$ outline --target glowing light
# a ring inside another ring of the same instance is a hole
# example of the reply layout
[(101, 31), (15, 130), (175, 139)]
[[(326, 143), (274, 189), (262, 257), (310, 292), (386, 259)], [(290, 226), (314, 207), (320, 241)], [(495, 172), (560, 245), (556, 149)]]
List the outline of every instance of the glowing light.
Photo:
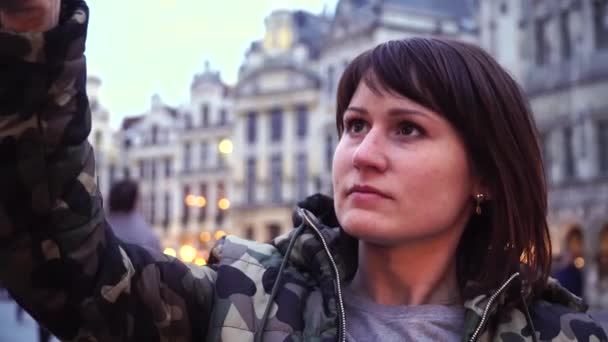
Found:
[(583, 268), (585, 266), (585, 262), (584, 258), (580, 257), (576, 257), (578, 258), (575, 258), (574, 263), (575, 267), (579, 269)]
[(207, 263), (205, 259), (201, 257), (197, 257), (194, 262), (196, 265), (201, 266), (206, 265)]
[(223, 154), (231, 154), (233, 151), (233, 143), (228, 139), (222, 139), (218, 145), (218, 147), (219, 151)]
[(196, 206), (197, 202), (197, 197), (193, 195), (190, 194), (185, 197), (185, 203), (189, 206)]
[(229, 209), (231, 204), (229, 200), (226, 198), (221, 198), (218, 202), (218, 206), (221, 210), (225, 210)]
[(214, 237), (217, 241), (218, 240), (227, 235), (225, 231), (221, 230), (219, 230), (215, 232)]
[(201, 232), (199, 236), (200, 241), (206, 243), (210, 241), (211, 239), (211, 234), (209, 232), (205, 231), (206, 232)]
[(195, 200), (195, 203), (197, 207), (201, 208), (206, 206), (206, 198), (203, 196), (197, 196)]
[(168, 248), (170, 247), (166, 248), (165, 248), (163, 252), (164, 254), (174, 257), (176, 257), (176, 251), (172, 248)]
[(189, 245), (184, 245), (180, 248), (179, 253), (180, 257), (183, 261), (187, 262), (191, 262), (195, 259), (197, 254), (197, 250), (193, 247)]

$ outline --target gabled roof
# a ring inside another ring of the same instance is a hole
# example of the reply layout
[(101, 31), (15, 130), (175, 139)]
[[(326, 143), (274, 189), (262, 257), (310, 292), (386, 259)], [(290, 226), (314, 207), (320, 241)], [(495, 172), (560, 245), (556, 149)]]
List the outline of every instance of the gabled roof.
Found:
[(144, 115), (139, 115), (137, 116), (127, 117), (124, 119), (123, 119), (121, 127), (122, 130), (126, 130), (133, 126), (144, 118)]
[(473, 4), (471, 0), (382, 0), (387, 4), (392, 4), (399, 5), (432, 14), (442, 15), (456, 17), (471, 17), (473, 14)]

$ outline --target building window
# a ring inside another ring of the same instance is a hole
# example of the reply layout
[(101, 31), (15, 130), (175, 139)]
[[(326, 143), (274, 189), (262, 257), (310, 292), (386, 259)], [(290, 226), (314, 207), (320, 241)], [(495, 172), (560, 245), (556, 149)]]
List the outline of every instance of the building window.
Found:
[(156, 202), (155, 193), (151, 191), (149, 199), (150, 203), (149, 213), (150, 217), (149, 216), (149, 221), (151, 225), (155, 225), (156, 221), (156, 210), (155, 212)]
[(144, 179), (146, 178), (145, 165), (145, 161), (143, 160), (139, 160), (138, 163), (139, 175), (140, 179)]
[(550, 47), (546, 36), (547, 24), (548, 18), (540, 18), (535, 23), (535, 35), (536, 63), (538, 65), (544, 65), (547, 61), (548, 57), (550, 54)]
[(112, 164), (109, 167), (109, 184), (110, 186), (114, 184), (116, 179), (116, 165)]
[(270, 124), (270, 141), (275, 142), (280, 142), (282, 139), (282, 135), (283, 117), (281, 109), (275, 109), (271, 111)]
[(561, 54), (564, 59), (569, 59), (572, 53), (571, 48), (571, 38), (569, 20), (569, 12), (563, 11), (560, 15), (560, 22), (561, 44)]
[(219, 125), (222, 126), (227, 124), (227, 110), (223, 109), (222, 108), (219, 112)]
[(255, 112), (250, 112), (247, 114), (246, 125), (246, 142), (250, 143), (254, 143), (256, 142), (257, 124), (257, 113)]
[(281, 229), (280, 225), (278, 224), (273, 223), (268, 225), (268, 235), (269, 241), (274, 239), (275, 238), (280, 235)]
[(207, 184), (203, 183), (200, 184), (199, 193), (200, 191), (199, 196), (202, 196), (205, 200), (207, 202), (204, 206), (200, 205), (199, 206), (199, 212), (198, 221), (201, 222), (205, 221), (207, 213), (207, 208), (209, 199), (207, 195)]
[(332, 170), (332, 166), (334, 150), (334, 138), (333, 134), (329, 134), (326, 136), (325, 149), (325, 161), (326, 171), (330, 171)]
[(218, 200), (224, 198), (226, 198), (226, 189), (225, 184), (223, 181), (219, 181), (217, 184), (217, 194)]
[(275, 155), (271, 157), (270, 168), (271, 191), (270, 192), (271, 197), (270, 199), (272, 203), (282, 203), (282, 159), (280, 155)]
[(125, 150), (129, 150), (132, 145), (132, 143), (131, 139), (127, 138), (125, 138), (123, 142), (123, 146)]
[(185, 129), (189, 130), (193, 128), (192, 116), (188, 113), (184, 115), (184, 125)]
[(306, 137), (308, 129), (308, 111), (307, 106), (303, 105), (297, 108), (296, 132), (296, 136), (300, 138), (302, 138)]
[(596, 47), (599, 49), (608, 48), (608, 0), (593, 0), (593, 19), (595, 31), (595, 35)]
[(564, 154), (564, 174), (565, 178), (569, 179), (575, 177), (575, 164), (573, 146), (573, 134), (572, 127), (567, 127), (563, 129), (564, 149), (563, 148)]
[(218, 147), (215, 149), (217, 153), (217, 166), (218, 168), (222, 168), (226, 167), (228, 163), (227, 162), (228, 155), (225, 153), (221, 153), (219, 150), (219, 146), (222, 140), (224, 140), (224, 138), (219, 138), (216, 145)]
[(249, 240), (254, 240), (254, 228), (251, 226), (247, 226), (245, 229), (245, 234), (244, 234), (246, 239)]
[(249, 205), (255, 203), (256, 198), (255, 194), (256, 180), (256, 159), (252, 157), (247, 159), (245, 168), (246, 172), (245, 184), (246, 192), (246, 200)]
[(103, 140), (103, 134), (101, 131), (97, 131), (95, 132), (94, 141), (94, 145), (96, 149), (102, 148), (101, 147)]
[(171, 217), (171, 194), (167, 191), (164, 196), (164, 203), (163, 226), (166, 230), (168, 229)]
[(598, 122), (598, 131), (599, 153), (599, 161), (600, 173), (604, 175), (608, 175), (608, 119)]
[(151, 144), (155, 145), (158, 144), (159, 127), (155, 125), (151, 127)]
[(150, 160), (149, 163), (150, 173), (150, 177), (153, 182), (156, 178), (156, 164), (155, 160)]
[(218, 210), (215, 217), (215, 223), (217, 227), (221, 227), (223, 225), (225, 218), (225, 214), (222, 210)]
[(506, 1), (504, 1), (500, 4), (500, 8), (499, 9), (501, 14), (505, 15), (506, 14), (507, 14), (508, 9)]
[(299, 153), (296, 158), (296, 200), (300, 200), (305, 198), (309, 194), (307, 193), (308, 177), (308, 164), (307, 155), (304, 153)]
[(190, 208), (188, 204), (187, 203), (186, 198), (190, 195), (191, 195), (190, 191), (190, 187), (186, 184), (183, 188), (182, 205), (183, 205), (182, 212), (182, 225), (186, 225), (189, 221), (189, 214), (190, 216), (189, 208)]
[(191, 167), (191, 144), (187, 142), (184, 145), (183, 165), (184, 172), (185, 171), (190, 171)]
[(209, 105), (207, 104), (202, 104), (201, 107), (201, 127), (205, 128), (209, 126)]
[(331, 65), (327, 67), (327, 92), (330, 96), (331, 97), (333, 95), (334, 91), (335, 68)]
[(225, 206), (222, 210), (222, 208), (220, 208), (220, 203), (218, 202), (222, 199), (227, 198), (226, 193), (226, 189), (225, 185), (223, 181), (219, 181), (217, 184), (216, 193), (216, 203), (215, 203), (218, 209), (216, 214), (215, 221), (216, 225), (219, 227), (223, 225), (225, 217), (225, 212), (227, 209)]
[(165, 168), (165, 177), (168, 178), (172, 176), (172, 166), (171, 159), (169, 158), (165, 158), (164, 164)]
[(202, 167), (203, 167), (207, 166), (209, 155), (209, 145), (207, 141), (203, 141), (200, 145), (200, 159), (201, 157), (200, 163)]

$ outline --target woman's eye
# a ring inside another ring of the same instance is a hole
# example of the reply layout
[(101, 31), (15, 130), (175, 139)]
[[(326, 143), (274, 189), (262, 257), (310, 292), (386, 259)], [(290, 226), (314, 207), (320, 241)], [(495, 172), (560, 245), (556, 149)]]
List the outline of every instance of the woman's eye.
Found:
[(355, 133), (360, 133), (364, 131), (366, 127), (366, 123), (364, 120), (358, 119), (353, 119), (346, 122), (346, 129), (348, 132)]
[(398, 134), (406, 136), (418, 136), (422, 134), (422, 131), (418, 126), (408, 122), (404, 122), (399, 125)]

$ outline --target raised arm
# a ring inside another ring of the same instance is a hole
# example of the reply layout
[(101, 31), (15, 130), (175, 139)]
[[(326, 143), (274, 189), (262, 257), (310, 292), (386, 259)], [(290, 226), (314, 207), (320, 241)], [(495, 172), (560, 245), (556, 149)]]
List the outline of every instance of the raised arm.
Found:
[(113, 236), (104, 218), (101, 196), (97, 190), (93, 149), (87, 142), (91, 120), (85, 88), (86, 76), (84, 51), (89, 9), (82, 0), (0, 0), (0, 150), (0, 280), (23, 307), (61, 339), (68, 340), (127, 341), (204, 340), (211, 306), (215, 273), (211, 268), (190, 269), (175, 259), (150, 252), (136, 246), (122, 244)]

